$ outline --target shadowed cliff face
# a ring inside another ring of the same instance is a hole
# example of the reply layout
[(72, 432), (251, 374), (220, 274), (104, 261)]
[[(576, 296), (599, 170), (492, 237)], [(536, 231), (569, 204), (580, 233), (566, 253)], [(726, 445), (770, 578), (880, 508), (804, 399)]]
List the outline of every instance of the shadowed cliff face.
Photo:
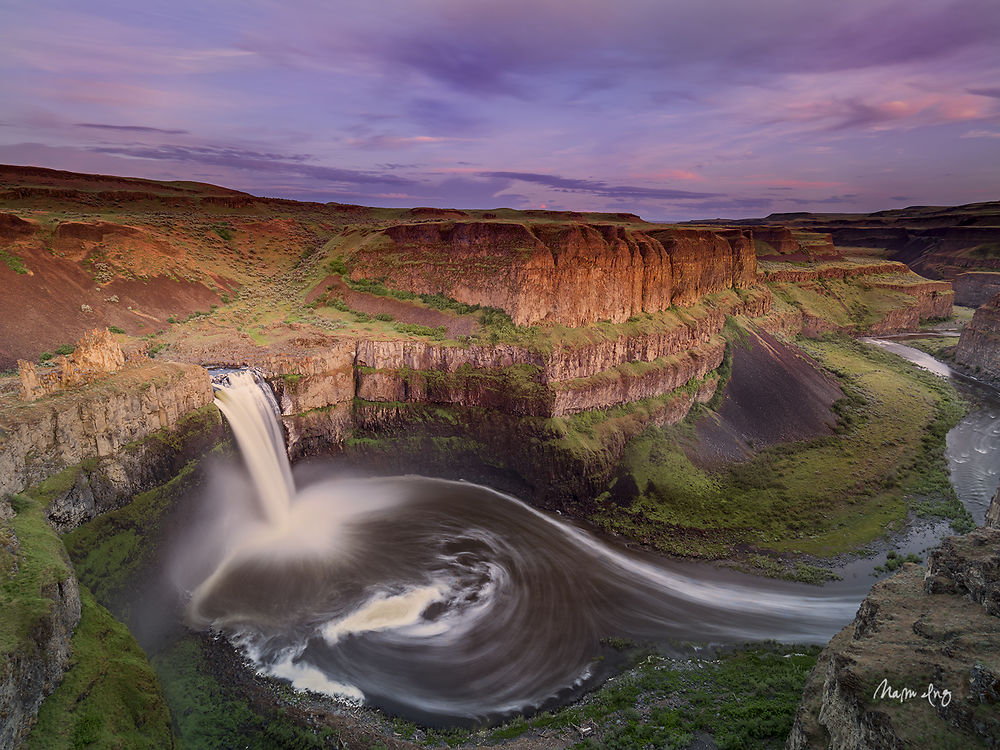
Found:
[(752, 241), (741, 232), (727, 232), (725, 236), (710, 231), (690, 229), (662, 229), (647, 233), (614, 225), (460, 222), (399, 225), (371, 236), (354, 259), (353, 278), (386, 278), (390, 286), (420, 293), (440, 292), (466, 303), (497, 307), (506, 311), (518, 326), (547, 321), (575, 327), (600, 320), (623, 322), (633, 315), (695, 304), (703, 295), (729, 288), (753, 286), (756, 282), (756, 267)]
[(974, 369), (988, 379), (1000, 379), (1000, 293), (976, 311), (971, 322), (963, 329), (955, 355), (956, 362)]

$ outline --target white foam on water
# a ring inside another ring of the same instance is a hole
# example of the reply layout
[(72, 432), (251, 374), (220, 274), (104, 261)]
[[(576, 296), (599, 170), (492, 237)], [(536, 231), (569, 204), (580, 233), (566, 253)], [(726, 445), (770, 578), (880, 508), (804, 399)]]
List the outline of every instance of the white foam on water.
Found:
[(443, 632), (442, 625), (423, 620), (422, 614), (432, 603), (444, 601), (448, 590), (443, 586), (438, 584), (411, 589), (401, 594), (392, 595), (385, 593), (376, 594), (355, 611), (343, 618), (329, 622), (322, 629), (323, 636), (332, 645), (347, 635), (406, 628), (413, 629), (413, 634), (428, 635), (436, 635)]
[(332, 680), (320, 670), (307, 664), (294, 662), (292, 654), (271, 665), (258, 670), (276, 677), (289, 680), (294, 687), (299, 690), (306, 690), (329, 695), (354, 705), (363, 705), (365, 697), (362, 691), (356, 687), (339, 681)]

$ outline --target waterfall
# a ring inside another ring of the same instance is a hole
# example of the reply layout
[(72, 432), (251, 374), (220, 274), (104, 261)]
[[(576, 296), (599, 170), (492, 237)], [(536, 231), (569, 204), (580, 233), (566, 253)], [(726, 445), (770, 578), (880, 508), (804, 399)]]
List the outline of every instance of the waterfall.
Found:
[(213, 385), (216, 389), (215, 403), (228, 421), (236, 438), (267, 520), (273, 524), (281, 523), (288, 517), (291, 500), (295, 492), (294, 484), (285, 448), (284, 437), (279, 421), (280, 411), (271, 389), (259, 374), (252, 370), (227, 371), (213, 377)]

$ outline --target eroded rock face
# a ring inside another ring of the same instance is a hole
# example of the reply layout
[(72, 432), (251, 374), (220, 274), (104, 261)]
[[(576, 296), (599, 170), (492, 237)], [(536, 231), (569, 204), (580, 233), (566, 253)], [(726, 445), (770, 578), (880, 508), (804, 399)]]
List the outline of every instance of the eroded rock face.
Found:
[(612, 225), (574, 223), (529, 225), (491, 222), (453, 222), (392, 226), (370, 239), (355, 259), (354, 278), (385, 277), (393, 287), (420, 293), (443, 293), (465, 303), (496, 307), (505, 310), (519, 326), (549, 321), (575, 327), (604, 319), (619, 323), (638, 313), (662, 311), (673, 305), (690, 306), (709, 293), (735, 287), (750, 287), (756, 283), (756, 262), (751, 239), (739, 230), (722, 233), (691, 229), (662, 229), (647, 233)]
[[(60, 568), (53, 580), (46, 582), (39, 594), (44, 606), (36, 613), (27, 633), (14, 645), (0, 653), (0, 748), (13, 748), (26, 738), (44, 698), (52, 692), (61, 681), (71, 659), (71, 637), (80, 619), (81, 609), (79, 589), (65, 553), (61, 560), (53, 560), (49, 563)], [(10, 573), (15, 580), (22, 571), (16, 568)]]
[(208, 372), (199, 367), (174, 363), (158, 363), (131, 368), (108, 380), (95, 383), (85, 390), (56, 394), (5, 412), (2, 417), (4, 431), (0, 440), (0, 495), (17, 492), (63, 469), (89, 458), (110, 458), (126, 445), (141, 440), (162, 429), (172, 429), (188, 413), (212, 403), (213, 395)]
[(955, 304), (976, 308), (986, 304), (991, 298), (1000, 293), (1000, 272), (981, 272), (972, 271), (958, 274), (952, 281), (955, 292)]
[(982, 605), (989, 614), (1000, 617), (1000, 531), (982, 528), (963, 536), (946, 538), (939, 547), (928, 555), (924, 586), (925, 592), (929, 594), (958, 594)]
[(972, 320), (963, 330), (955, 354), (955, 361), (972, 369), (988, 379), (1000, 378), (1000, 294), (997, 294), (975, 312)]
[(147, 360), (144, 348), (126, 354), (107, 328), (91, 330), (78, 341), (72, 354), (56, 357), (50, 367), (39, 368), (34, 363), (22, 360), (17, 361), (22, 385), (22, 397), (30, 401), (58, 391), (79, 386), (103, 376), (117, 372), (128, 364), (137, 365)]
[(996, 693), (1000, 676), (1000, 623), (997, 594), (1000, 584), (1000, 529), (979, 529), (963, 537), (951, 537), (929, 556), (926, 574), (918, 565), (908, 564), (899, 573), (875, 585), (852, 623), (835, 636), (822, 654), (807, 683), (795, 723), (786, 744), (787, 750), (810, 748), (849, 748), (859, 750), (891, 747), (1000, 746), (1000, 694)]

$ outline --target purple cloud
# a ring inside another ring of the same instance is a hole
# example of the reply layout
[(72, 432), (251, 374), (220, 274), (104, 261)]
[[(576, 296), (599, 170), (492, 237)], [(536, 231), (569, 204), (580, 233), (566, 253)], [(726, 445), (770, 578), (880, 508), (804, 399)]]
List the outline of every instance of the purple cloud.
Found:
[(98, 129), (124, 132), (166, 134), (169, 135), (188, 134), (189, 131), (181, 129), (164, 129), (146, 126), (104, 124), (96, 123), (76, 123), (75, 127), (81, 128)]

